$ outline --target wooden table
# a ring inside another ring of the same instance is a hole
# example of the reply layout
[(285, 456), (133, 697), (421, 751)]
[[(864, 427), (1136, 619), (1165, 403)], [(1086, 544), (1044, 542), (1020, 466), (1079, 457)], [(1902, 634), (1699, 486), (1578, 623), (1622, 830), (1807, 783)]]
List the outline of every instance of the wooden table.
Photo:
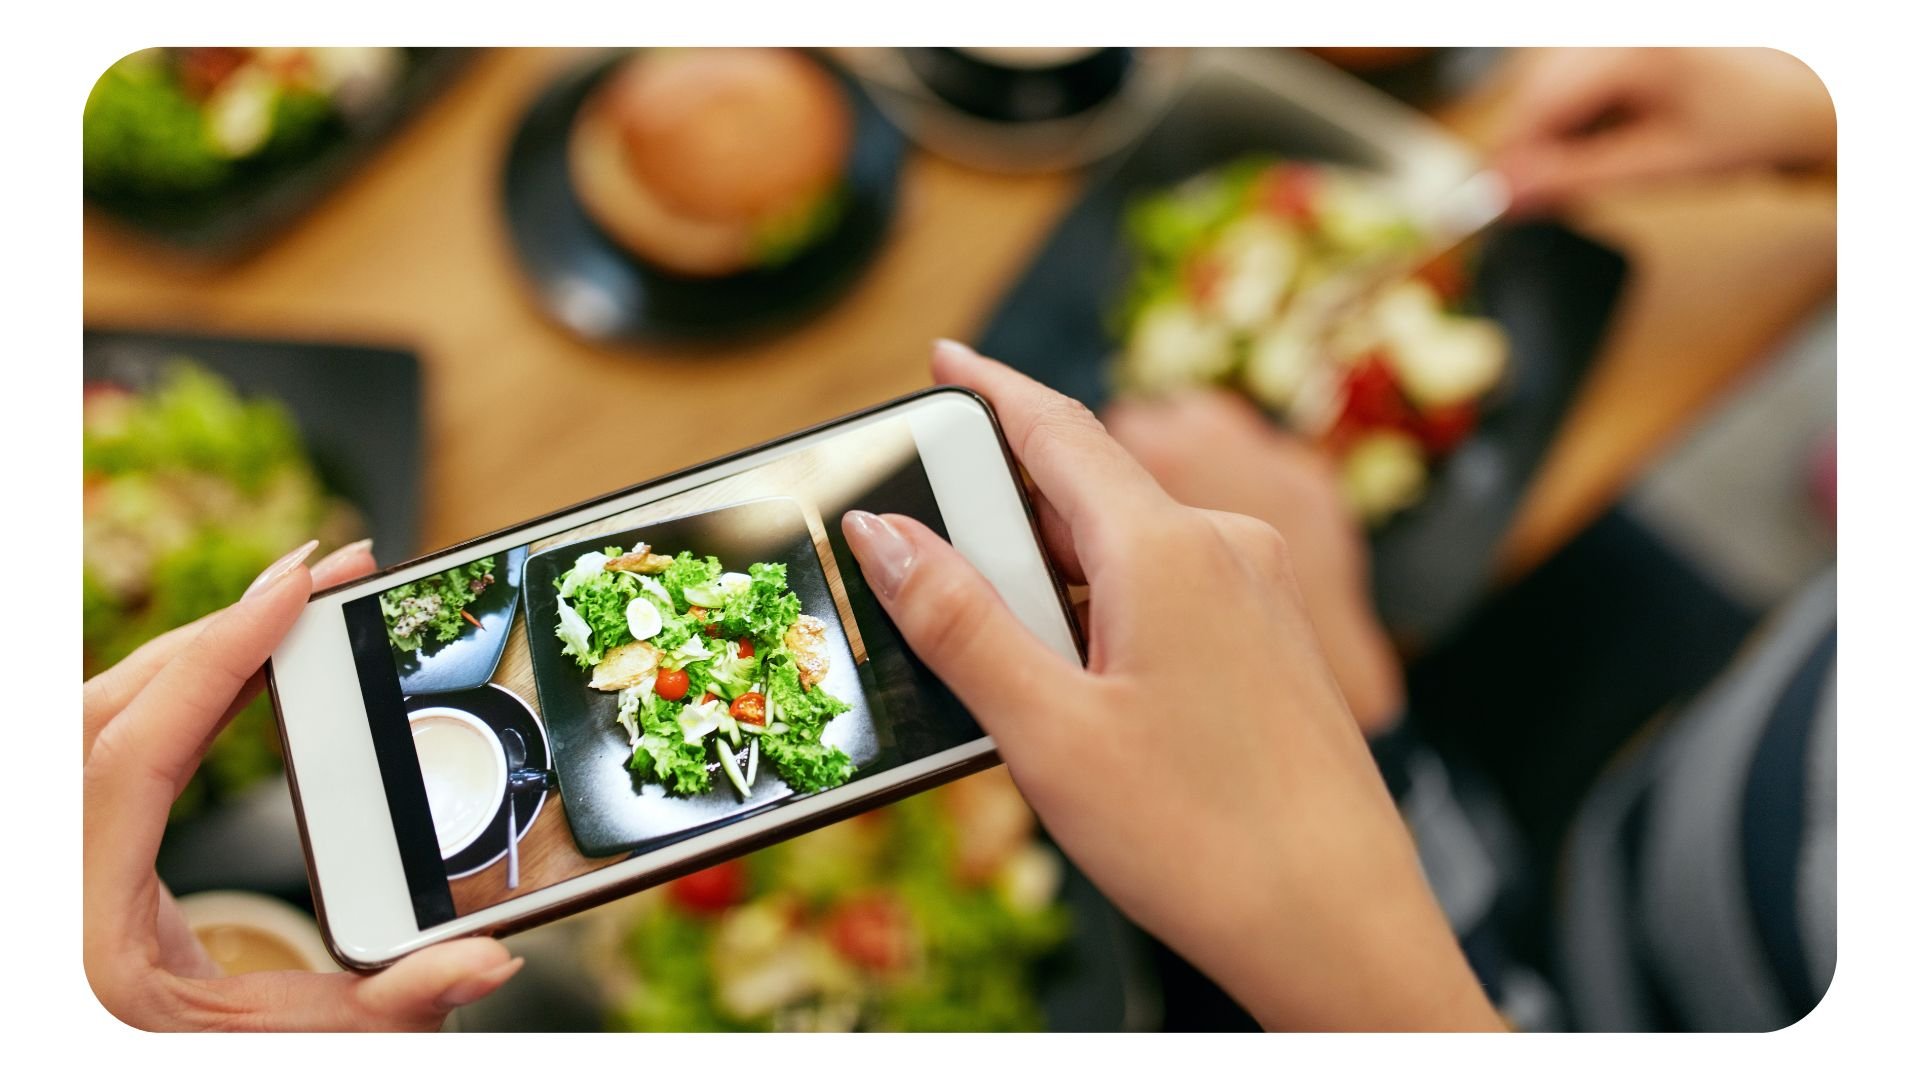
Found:
[[(901, 214), (886, 250), (846, 300), (792, 334), (725, 351), (606, 349), (577, 341), (542, 317), (519, 282), (499, 212), (499, 166), (519, 114), (550, 77), (581, 57), (564, 51), (504, 50), (488, 54), (341, 190), (264, 252), (233, 267), (199, 269), (90, 217), (85, 226), (85, 313), (89, 324), (396, 341), (421, 350), (429, 379), (423, 544), (431, 548), (924, 385), (929, 338), (972, 334), (1079, 188), (1077, 176), (1001, 177), (917, 153), (908, 166)], [(1836, 257), (1832, 186), (1753, 179), (1608, 200), (1582, 215), (1584, 224), (1631, 255), (1635, 275), (1612, 342), (1533, 487), (1502, 554), (1502, 571), (1513, 575), (1547, 555), (1611, 502), (1645, 462), (1831, 291)], [(689, 412), (654, 415), (648, 440), (634, 440), (626, 420), (636, 402), (667, 391), (685, 400), (727, 399), (728, 423), (712, 425)], [(1482, 140), (1498, 120), (1504, 87), (1498, 82), (1442, 117), (1470, 139)]]
[[(197, 268), (89, 217), (85, 229), (85, 314), (90, 325), (402, 342), (421, 351), (428, 381), (422, 541), (433, 548), (925, 385), (929, 339), (970, 336), (1079, 189), (1077, 176), (1007, 177), (979, 173), (921, 153), (910, 159), (895, 233), (880, 258), (844, 301), (788, 335), (722, 351), (601, 348), (575, 340), (543, 318), (519, 282), (499, 210), (500, 161), (523, 109), (550, 78), (582, 57), (559, 50), (491, 52), (344, 187), (266, 251), (236, 266)], [(1585, 225), (1629, 254), (1635, 271), (1613, 338), (1532, 488), (1501, 555), (1501, 573), (1515, 575), (1551, 552), (1613, 501), (1642, 465), (1832, 291), (1836, 262), (1834, 200), (1830, 185), (1744, 179), (1608, 200), (1582, 215)], [(1499, 80), (1444, 118), (1471, 139), (1483, 139), (1500, 117)], [(675, 402), (725, 401), (725, 424), (691, 408), (650, 411), (644, 437), (631, 422), (637, 405), (667, 394)], [(542, 820), (560, 826), (555, 800)], [(411, 553), (378, 552), (388, 562)]]

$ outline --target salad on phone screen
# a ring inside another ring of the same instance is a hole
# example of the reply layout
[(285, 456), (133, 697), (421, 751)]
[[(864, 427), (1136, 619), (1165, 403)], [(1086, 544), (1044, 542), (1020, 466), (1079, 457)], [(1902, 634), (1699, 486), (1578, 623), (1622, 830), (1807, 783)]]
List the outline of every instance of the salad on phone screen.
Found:
[(743, 799), (752, 791), (764, 764), (797, 792), (815, 792), (843, 785), (855, 771), (848, 754), (821, 739), (828, 722), (851, 707), (819, 686), (831, 662), (825, 622), (802, 611), (801, 601), (788, 587), (785, 563), (754, 562), (744, 573), (724, 570), (717, 558), (686, 552), (666, 557), (639, 543), (630, 551), (615, 546), (581, 555), (556, 584), (558, 594), (556, 634), (595, 690), (619, 695), (616, 722), (625, 730), (632, 752), (627, 766), (642, 780), (659, 782), (671, 795), (700, 795), (715, 784), (709, 756), (717, 757), (720, 773)]

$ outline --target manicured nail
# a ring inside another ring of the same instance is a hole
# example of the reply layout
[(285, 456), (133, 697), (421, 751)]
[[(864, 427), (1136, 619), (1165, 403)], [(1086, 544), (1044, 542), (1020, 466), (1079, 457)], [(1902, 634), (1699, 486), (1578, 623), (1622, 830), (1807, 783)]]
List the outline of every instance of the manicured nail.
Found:
[(892, 598), (909, 573), (915, 556), (913, 545), (908, 539), (884, 519), (865, 511), (853, 510), (844, 515), (843, 522), (851, 546), (869, 583), (885, 598)]
[(243, 596), (251, 596), (269, 588), (277, 581), (305, 561), (318, 546), (318, 540), (309, 540), (304, 544), (283, 556), (269, 566), (251, 583)]
[(945, 338), (936, 338), (933, 343), (934, 356), (950, 360), (964, 361), (978, 358), (978, 353), (970, 347), (960, 342)]
[(459, 981), (442, 993), (435, 1003), (439, 1011), (446, 1011), (476, 1002), (496, 990), (515, 974), (524, 964), (524, 957), (515, 957), (487, 971)]
[(343, 546), (334, 550), (320, 560), (312, 569), (316, 579), (332, 568), (351, 558), (371, 550), (373, 543), (372, 539), (365, 538)]

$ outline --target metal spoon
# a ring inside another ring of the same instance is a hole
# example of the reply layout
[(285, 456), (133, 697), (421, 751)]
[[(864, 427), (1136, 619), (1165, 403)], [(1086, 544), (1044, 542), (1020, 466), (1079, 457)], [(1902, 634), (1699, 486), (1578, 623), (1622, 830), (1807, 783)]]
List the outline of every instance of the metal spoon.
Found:
[[(517, 811), (514, 787), (510, 782), (507, 793), (508, 812), (507, 880), (506, 885), (509, 890), (517, 889), (519, 884), (519, 865), (517, 845)], [(510, 775), (524, 766), (527, 756), (527, 747), (523, 736), (515, 729), (508, 727), (501, 731), (502, 742), (506, 755)]]

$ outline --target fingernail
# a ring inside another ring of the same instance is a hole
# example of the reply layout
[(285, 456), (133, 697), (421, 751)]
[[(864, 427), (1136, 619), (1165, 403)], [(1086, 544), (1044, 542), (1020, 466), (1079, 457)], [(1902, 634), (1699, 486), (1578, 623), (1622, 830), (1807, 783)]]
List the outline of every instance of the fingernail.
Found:
[(936, 357), (952, 360), (969, 360), (977, 358), (979, 354), (972, 348), (960, 342), (945, 338), (936, 338), (933, 343), (933, 350)]
[(500, 987), (524, 965), (524, 957), (515, 957), (487, 971), (464, 979), (450, 987), (436, 1000), (436, 1007), (442, 1012), (470, 1004), (485, 997)]
[(865, 511), (853, 510), (844, 515), (843, 524), (865, 577), (882, 596), (889, 599), (893, 597), (911, 569), (914, 558), (914, 548), (909, 540), (884, 519)]
[(311, 570), (317, 578), (324, 572), (357, 555), (371, 550), (373, 543), (372, 538), (365, 538), (343, 546), (334, 550), (320, 560)]
[(318, 546), (318, 540), (311, 540), (283, 556), (263, 570), (249, 586), (242, 598), (254, 595), (269, 588), (278, 580), (305, 561)]

